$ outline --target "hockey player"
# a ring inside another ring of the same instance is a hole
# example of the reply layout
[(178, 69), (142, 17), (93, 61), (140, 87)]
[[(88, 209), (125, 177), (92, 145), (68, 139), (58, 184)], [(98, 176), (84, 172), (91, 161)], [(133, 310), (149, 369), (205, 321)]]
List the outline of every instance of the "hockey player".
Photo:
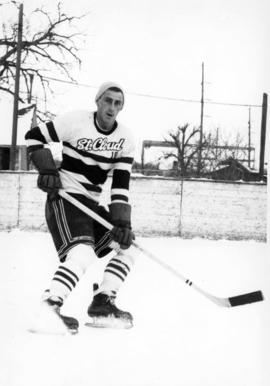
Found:
[[(94, 284), (94, 297), (87, 311), (97, 326), (122, 326), (126, 328), (133, 326), (131, 313), (116, 308), (115, 301), (117, 293), (134, 264), (134, 257), (129, 249), (135, 236), (131, 228), (131, 207), (129, 203), (129, 190), (130, 174), (134, 156), (134, 140), (129, 130), (115, 119), (124, 106), (124, 92), (121, 86), (113, 82), (108, 82), (101, 85), (95, 97), (97, 112), (77, 111), (59, 116), (53, 121), (43, 123), (27, 132), (25, 137), (31, 160), (39, 172), (37, 184), (40, 189), (47, 193), (46, 210), (46, 221), (59, 257), (60, 263), (52, 279), (49, 289), (45, 291), (45, 302), (71, 332), (77, 332), (79, 324), (76, 319), (62, 315), (59, 311), (66, 299), (90, 265), (99, 257), (103, 257), (114, 249), (117, 254), (110, 260), (105, 269), (103, 279), (99, 286)], [(109, 231), (60, 196), (61, 188), (82, 203), (100, 214), (114, 225), (113, 231)], [(99, 199), (109, 172), (112, 172), (111, 199), (108, 212), (99, 205)], [(57, 170), (51, 152), (45, 144), (62, 141), (62, 165)]]

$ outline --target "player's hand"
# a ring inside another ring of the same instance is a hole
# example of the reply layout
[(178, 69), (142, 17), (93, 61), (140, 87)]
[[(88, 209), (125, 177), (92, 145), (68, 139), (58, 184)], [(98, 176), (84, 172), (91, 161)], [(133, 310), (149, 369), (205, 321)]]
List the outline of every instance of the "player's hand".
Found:
[(131, 229), (126, 227), (122, 227), (114, 226), (112, 230), (111, 229), (111, 234), (113, 238), (113, 240), (119, 243), (122, 250), (123, 249), (128, 249), (131, 245), (133, 240), (135, 240), (135, 235)]
[(58, 190), (62, 187), (60, 177), (58, 171), (55, 171), (45, 170), (41, 172), (40, 171), (38, 178), (37, 184), (38, 186), (41, 190), (50, 194), (54, 193), (58, 193)]

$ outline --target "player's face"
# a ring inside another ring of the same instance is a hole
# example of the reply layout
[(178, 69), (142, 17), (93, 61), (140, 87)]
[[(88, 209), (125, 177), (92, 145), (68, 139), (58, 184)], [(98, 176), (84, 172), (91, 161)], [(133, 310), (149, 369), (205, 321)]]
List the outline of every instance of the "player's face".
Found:
[(97, 117), (99, 122), (102, 126), (102, 128), (106, 129), (110, 129), (113, 125), (119, 112), (122, 110), (124, 101), (123, 98), (123, 94), (120, 92), (109, 90), (107, 90), (101, 97), (97, 102)]

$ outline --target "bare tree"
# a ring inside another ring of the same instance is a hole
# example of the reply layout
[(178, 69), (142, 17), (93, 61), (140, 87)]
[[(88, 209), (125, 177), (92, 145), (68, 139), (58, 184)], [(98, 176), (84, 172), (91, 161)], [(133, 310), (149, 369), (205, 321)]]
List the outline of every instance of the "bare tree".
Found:
[(223, 153), (222, 156), (222, 161), (226, 160), (227, 158), (231, 158), (241, 160), (244, 158), (247, 158), (247, 154), (248, 148), (239, 132), (236, 132), (235, 136), (233, 138), (229, 137), (223, 139), (222, 144), (225, 148)]
[[(55, 12), (53, 15), (41, 7), (36, 9), (29, 15), (24, 17), (24, 24), (22, 44), (21, 67), (20, 71), (21, 77), (21, 90), (19, 98), (21, 102), (29, 102), (31, 98), (33, 79), (35, 79), (35, 83), (43, 88), (43, 100), (46, 104), (48, 92), (54, 93), (50, 86), (48, 77), (53, 72), (54, 76), (59, 75), (67, 79), (74, 81), (71, 75), (71, 67), (74, 63), (80, 66), (81, 62), (78, 45), (84, 36), (83, 33), (78, 30), (77, 26), (85, 15), (77, 16), (68, 16), (62, 9), (61, 0), (56, 6)], [(9, 94), (13, 96), (16, 67), (17, 35), (17, 21), (7, 22), (2, 24), (0, 34), (0, 91)], [(5, 6), (13, 6), (18, 8), (19, 4), (15, 1), (11, 1), (0, 4), (2, 12)]]
[(206, 145), (203, 150), (202, 156), (202, 160), (204, 165), (204, 171), (207, 172), (212, 171), (220, 165), (225, 164), (227, 160), (235, 160), (240, 162), (244, 164), (248, 164), (248, 156), (249, 148), (244, 142), (243, 138), (238, 131), (234, 136), (230, 135), (225, 137), (219, 135), (219, 128), (214, 135), (209, 132), (206, 137)]
[(219, 129), (217, 127), (216, 133), (214, 134), (210, 132), (205, 135), (206, 142), (206, 146), (202, 149), (202, 168), (203, 172), (207, 172), (212, 170), (215, 169), (222, 157), (223, 152), (221, 144), (223, 140), (220, 137), (219, 133)]
[[(196, 156), (199, 150), (199, 145), (197, 140), (195, 140), (196, 135), (200, 133), (200, 129), (194, 127), (191, 129), (187, 123), (182, 126), (178, 126), (176, 130), (170, 131), (168, 134), (168, 138), (164, 138), (166, 142), (171, 142), (176, 148), (176, 152), (172, 151), (174, 150), (164, 152), (162, 158), (166, 159), (173, 158), (177, 164), (178, 175), (185, 176), (191, 172), (196, 165), (197, 160)], [(204, 140), (202, 146), (207, 145)]]
[[(239, 132), (236, 132), (234, 136), (230, 136), (224, 137), (219, 134), (220, 130), (218, 128), (214, 134), (210, 132), (204, 134), (202, 146), (201, 173), (206, 176), (220, 165), (226, 164), (226, 161), (234, 160), (243, 163), (248, 162), (248, 147), (243, 145), (244, 141)], [(176, 130), (170, 131), (167, 138), (164, 138), (166, 145), (171, 150), (164, 151), (160, 159), (173, 159), (177, 175), (183, 176), (188, 176), (195, 175), (198, 160), (199, 142), (195, 135), (200, 133), (199, 128), (190, 128), (188, 123), (182, 126), (178, 126)]]

